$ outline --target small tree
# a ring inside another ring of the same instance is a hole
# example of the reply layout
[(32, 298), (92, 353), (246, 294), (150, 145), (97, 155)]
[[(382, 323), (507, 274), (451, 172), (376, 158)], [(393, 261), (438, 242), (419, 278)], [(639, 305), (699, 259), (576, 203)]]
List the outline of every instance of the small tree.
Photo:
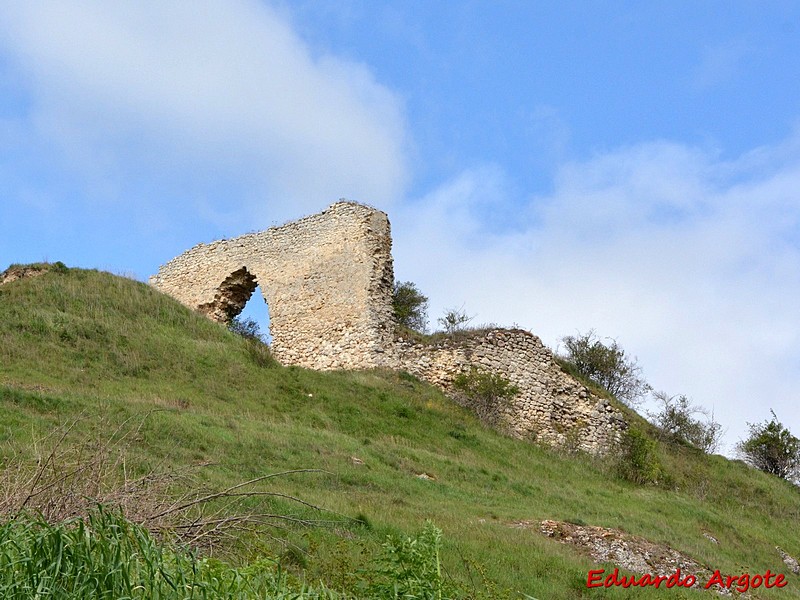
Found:
[[(664, 392), (656, 392), (652, 395), (661, 405), (661, 411), (649, 414), (652, 421), (660, 430), (663, 437), (670, 441), (686, 442), (695, 446), (707, 453), (714, 453), (719, 446), (722, 434), (722, 427), (706, 410), (692, 404), (685, 395), (671, 396)], [(695, 417), (700, 414), (705, 417), (704, 421)]]
[(447, 334), (452, 334), (463, 330), (474, 318), (474, 316), (468, 316), (462, 306), (460, 309), (454, 308), (447, 309), (442, 317), (437, 320)]
[(750, 465), (766, 472), (788, 480), (796, 480), (800, 475), (800, 440), (789, 432), (778, 420), (775, 414), (771, 409), (772, 419), (768, 422), (757, 424), (748, 423), (750, 434), (746, 440), (740, 441), (737, 447), (738, 454)]
[(636, 406), (651, 389), (641, 375), (642, 370), (634, 358), (627, 357), (623, 349), (612, 338), (608, 344), (604, 344), (596, 335), (593, 329), (587, 333), (574, 336), (565, 336), (562, 340), (566, 348), (564, 359), (574, 364), (580, 373), (603, 387), (620, 400), (631, 406)]
[(427, 312), (428, 306), (428, 298), (419, 291), (414, 283), (408, 281), (406, 282), (395, 282), (393, 294), (393, 308), (395, 318), (398, 324), (423, 334), (427, 330), (428, 320)]

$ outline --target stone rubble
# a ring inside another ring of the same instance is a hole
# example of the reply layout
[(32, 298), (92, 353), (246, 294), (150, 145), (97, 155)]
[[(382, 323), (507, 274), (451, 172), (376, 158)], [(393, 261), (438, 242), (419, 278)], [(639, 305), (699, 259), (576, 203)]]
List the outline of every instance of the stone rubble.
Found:
[[(646, 574), (669, 577), (679, 568), (684, 575), (692, 574), (697, 578), (692, 588), (702, 589), (714, 572), (710, 567), (703, 565), (665, 544), (658, 544), (641, 537), (631, 535), (615, 529), (592, 526), (585, 526), (550, 520), (544, 520), (539, 525), (539, 532), (564, 544), (573, 545), (586, 550), (597, 564), (610, 563), (640, 576)], [(711, 588), (719, 595), (733, 596), (732, 590), (715, 585)], [(532, 522), (517, 522), (511, 526), (528, 528)], [(740, 598), (746, 598), (745, 594), (737, 594)]]
[(776, 549), (781, 556), (783, 561), (791, 572), (796, 575), (800, 575), (800, 563), (794, 558), (780, 548), (780, 547), (776, 547)]
[(640, 537), (627, 534), (615, 529), (592, 526), (584, 526), (550, 520), (545, 520), (540, 523), (540, 532), (563, 543), (577, 546), (587, 549), (592, 557), (598, 564), (608, 562), (635, 573), (668, 576), (678, 568), (687, 573), (695, 574), (700, 580), (699, 573), (710, 575), (713, 571), (664, 544), (656, 544)]

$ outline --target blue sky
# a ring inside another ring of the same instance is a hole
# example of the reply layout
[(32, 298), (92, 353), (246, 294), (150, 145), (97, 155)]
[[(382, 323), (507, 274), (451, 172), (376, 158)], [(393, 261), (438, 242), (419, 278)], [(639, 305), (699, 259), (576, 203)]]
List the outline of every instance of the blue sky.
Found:
[(519, 324), (555, 348), (561, 336), (594, 328), (636, 355), (655, 389), (684, 394), (711, 410), (727, 429), (727, 452), (746, 431), (745, 423), (765, 420), (771, 407), (796, 434), (800, 434), (800, 320), (800, 6), (795, 2), (437, 2), (200, 0), (177, 2), (123, 0), (115, 3), (7, 1), (0, 15), (0, 264), (59, 259), (73, 266), (96, 267), (146, 280), (161, 264), (196, 243), (264, 228), (320, 210), (343, 196), (387, 210), (393, 225), (396, 277), (415, 281), (430, 298), (432, 322), (448, 307), (463, 307), (480, 322)]

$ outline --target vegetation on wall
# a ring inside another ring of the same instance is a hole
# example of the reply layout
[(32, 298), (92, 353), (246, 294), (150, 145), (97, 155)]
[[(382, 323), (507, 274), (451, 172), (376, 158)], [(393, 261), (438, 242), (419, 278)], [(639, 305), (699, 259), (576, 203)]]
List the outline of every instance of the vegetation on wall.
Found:
[(465, 311), (463, 307), (459, 308), (450, 308), (445, 310), (443, 316), (437, 319), (438, 322), (445, 334), (452, 335), (465, 330), (474, 318), (474, 316), (469, 316)]
[(401, 326), (420, 333), (426, 333), (428, 325), (428, 317), (427, 313), (428, 305), (428, 298), (421, 293), (414, 283), (409, 281), (403, 282), (397, 282), (394, 283), (393, 294), (393, 311), (397, 324)]
[(500, 374), (473, 366), (468, 371), (458, 374), (453, 381), (453, 388), (462, 395), (468, 405), (473, 408), (481, 419), (488, 420), (496, 416), (503, 411), (498, 410), (498, 404), (507, 403), (519, 393), (519, 389)]

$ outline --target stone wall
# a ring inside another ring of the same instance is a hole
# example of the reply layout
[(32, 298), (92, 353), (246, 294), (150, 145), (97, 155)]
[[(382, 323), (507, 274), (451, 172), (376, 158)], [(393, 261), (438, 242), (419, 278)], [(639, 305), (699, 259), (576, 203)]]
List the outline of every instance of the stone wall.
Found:
[[(483, 419), (514, 437), (535, 439), (554, 445), (568, 445), (597, 454), (609, 451), (627, 426), (620, 413), (560, 369), (552, 354), (537, 337), (525, 331), (496, 329), (427, 345), (396, 338), (392, 306), (393, 272), (389, 221), (385, 213), (356, 203), (338, 202), (321, 213), (261, 232), (196, 246), (161, 267), (150, 284), (213, 319), (224, 323), (238, 314), (259, 284), (269, 308), (273, 355), (280, 363), (318, 369), (358, 369), (378, 367), (405, 370), (434, 384), (477, 412)], [(500, 374), (520, 389), (513, 401), (478, 407), (453, 389), (453, 380), (472, 366)]]
[(315, 369), (368, 368), (381, 365), (384, 347), (391, 343), (393, 326), (391, 302), (393, 281), (390, 226), (385, 213), (356, 203), (338, 202), (321, 213), (261, 232), (195, 246), (164, 265), (150, 280), (151, 285), (215, 320), (225, 322), (239, 314), (256, 287), (260, 286), (269, 310), (273, 354), (278, 361)]
[[(474, 410), (487, 422), (514, 437), (537, 440), (548, 444), (581, 449), (594, 454), (604, 453), (618, 442), (627, 425), (622, 416), (608, 401), (597, 397), (560, 367), (552, 354), (535, 335), (523, 330), (493, 329), (444, 340), (438, 344), (428, 345), (397, 339), (394, 348), (394, 368), (405, 370), (440, 387), (458, 402)], [(519, 391), (511, 401), (499, 401), (490, 406), (478, 405), (453, 388), (453, 381), (458, 375), (469, 371), (471, 366), (500, 375), (515, 385)]]

